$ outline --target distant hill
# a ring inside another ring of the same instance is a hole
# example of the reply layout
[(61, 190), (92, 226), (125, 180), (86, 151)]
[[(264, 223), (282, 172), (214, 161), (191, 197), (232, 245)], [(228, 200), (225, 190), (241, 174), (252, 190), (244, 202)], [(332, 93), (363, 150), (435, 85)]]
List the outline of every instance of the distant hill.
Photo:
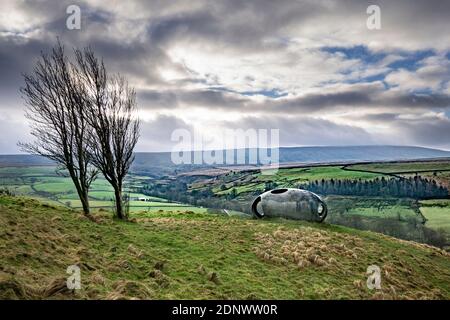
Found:
[[(280, 148), (280, 163), (320, 163), (339, 162), (378, 161), (411, 160), (421, 159), (450, 158), (450, 152), (436, 149), (419, 147), (403, 146), (325, 146), (321, 147), (284, 147)], [(206, 167), (208, 166), (176, 165), (171, 162), (171, 153), (167, 152), (152, 152), (146, 153), (138, 152), (132, 167), (133, 172), (142, 172), (159, 176), (175, 172), (182, 172), (201, 167)], [(0, 166), (52, 165), (52, 162), (42, 157), (31, 155), (0, 155)], [(246, 150), (245, 160), (247, 165), (249, 162), (249, 150)]]
[(19, 154), (15, 154), (17, 155), (0, 155), (0, 166), (39, 166), (54, 165), (53, 161), (47, 159), (43, 157), (35, 155)]
[(421, 147), (399, 146), (343, 146), (341, 147), (329, 146), (323, 147), (298, 147), (280, 148), (280, 163), (291, 162), (327, 162), (350, 161), (382, 161), (405, 160), (450, 157), (450, 152), (441, 150)]

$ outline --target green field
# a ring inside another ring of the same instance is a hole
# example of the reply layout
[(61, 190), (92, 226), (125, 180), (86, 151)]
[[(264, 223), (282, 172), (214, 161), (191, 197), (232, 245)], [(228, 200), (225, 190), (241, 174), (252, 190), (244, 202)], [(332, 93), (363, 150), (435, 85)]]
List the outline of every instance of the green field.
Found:
[(275, 175), (266, 175), (258, 174), (258, 181), (274, 181), (282, 183), (285, 182), (304, 182), (316, 180), (327, 179), (373, 179), (381, 175), (377, 174), (364, 172), (355, 172), (343, 170), (341, 166), (325, 166), (321, 167), (297, 168), (279, 169)]
[(9, 175), (13, 177), (22, 176), (20, 177), (47, 176), (56, 176), (55, 171), (55, 166), (22, 166), (20, 167), (0, 167), (0, 174), (2, 178)]
[(416, 172), (425, 172), (446, 170), (450, 170), (450, 161), (431, 161), (429, 162), (409, 162), (387, 163), (377, 163), (365, 164), (351, 165), (347, 166), (348, 169), (361, 170), (388, 173)]
[(328, 214), (326, 222), (345, 225), (365, 230), (370, 230), (384, 233), (404, 239), (424, 242), (423, 231), (420, 227), (425, 221), (425, 219), (419, 210), (416, 201), (411, 199), (384, 198), (347, 196), (327, 196), (325, 199), (328, 209)]
[[(49, 166), (31, 167), (20, 166), (22, 167), (4, 167), (0, 168), (0, 188), (6, 188), (15, 194), (29, 196), (53, 205), (57, 204), (71, 207), (72, 208), (81, 208), (82, 206), (73, 184), (70, 178), (57, 175), (55, 171), (56, 167)], [(178, 207), (183, 206), (191, 211), (205, 212), (206, 209), (183, 205), (178, 203), (170, 203), (166, 199), (148, 196), (140, 193), (134, 192), (132, 190), (146, 183), (149, 178), (142, 176), (135, 176), (131, 174), (126, 178), (124, 191), (130, 196), (130, 212), (149, 211), (156, 211), (162, 208), (169, 210), (176, 210)], [(113, 209), (113, 204), (112, 200), (114, 197), (113, 190), (109, 183), (104, 179), (100, 177), (92, 183), (90, 193), (90, 206), (93, 208), (98, 208)], [(144, 198), (149, 201), (137, 201), (138, 198)]]
[(366, 208), (364, 207), (357, 207), (353, 208), (346, 213), (352, 215), (359, 215), (368, 217), (387, 218), (392, 218), (397, 219), (400, 221), (405, 221), (411, 218), (416, 219), (420, 222), (423, 220), (409, 207), (405, 206), (391, 206), (380, 209), (373, 207)]
[[(114, 193), (111, 191), (91, 191), (89, 194), (91, 198), (99, 200), (108, 200), (108, 201), (114, 198)], [(150, 201), (157, 202), (167, 202), (167, 200), (165, 199), (149, 196), (145, 195), (141, 193), (130, 192), (126, 194), (128, 194), (130, 198), (135, 200), (139, 198), (144, 198)]]
[(428, 200), (426, 201), (422, 201), (421, 211), (427, 220), (426, 225), (436, 230), (441, 229), (449, 233), (450, 235), (450, 200)]
[[(123, 222), (114, 220), (103, 212), (94, 212), (96, 223), (67, 208), (44, 205), (36, 201), (18, 197), (0, 196), (0, 299), (278, 299), (450, 299), (450, 256), (441, 250), (411, 242), (400, 241), (383, 235), (337, 226), (285, 220), (247, 220), (219, 215), (165, 211), (137, 217), (135, 222)], [(366, 286), (366, 267), (377, 264), (383, 272), (381, 290), (369, 290)], [(82, 289), (73, 293), (66, 288), (67, 267), (74, 264), (81, 268)]]
[(450, 232), (450, 208), (434, 207), (421, 207), (421, 211), (428, 221), (427, 221), (426, 225), (434, 229), (441, 229), (447, 231), (445, 232)]

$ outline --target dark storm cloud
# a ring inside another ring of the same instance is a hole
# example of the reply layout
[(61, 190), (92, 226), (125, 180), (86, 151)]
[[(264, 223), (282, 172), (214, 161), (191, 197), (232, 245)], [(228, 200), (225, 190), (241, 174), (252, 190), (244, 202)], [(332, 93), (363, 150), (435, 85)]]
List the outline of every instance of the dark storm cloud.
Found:
[(361, 128), (347, 125), (340, 125), (327, 120), (317, 119), (305, 116), (300, 116), (288, 118), (281, 116), (274, 116), (269, 118), (261, 117), (247, 117), (237, 122), (230, 122), (226, 123), (227, 127), (233, 128), (252, 129), (280, 129), (280, 144), (284, 146), (307, 145), (334, 145), (373, 144), (374, 140), (370, 134)]
[(270, 107), (273, 111), (292, 112), (320, 112), (326, 109), (333, 109), (341, 107), (350, 107), (371, 105), (373, 103), (371, 95), (367, 92), (363, 91), (349, 91), (347, 92), (341, 92), (325, 94), (310, 94), (300, 97), (292, 99), (282, 99), (276, 102)]
[(162, 17), (150, 23), (148, 29), (147, 29), (149, 41), (158, 45), (167, 45), (169, 41), (174, 41), (180, 38), (187, 40), (198, 38), (212, 38), (221, 32), (219, 26), (217, 19), (210, 13), (205, 11), (199, 11), (201, 12), (196, 12), (184, 14), (178, 14), (171, 16)]
[(396, 106), (424, 108), (450, 108), (450, 95), (446, 94), (434, 93), (432, 94), (414, 94), (404, 95), (400, 94), (394, 97), (389, 97), (386, 101), (388, 106)]
[(12, 37), (0, 37), (0, 88), (2, 95), (8, 95), (17, 90), (22, 83), (22, 73), (30, 71), (40, 52), (47, 45), (45, 42), (38, 40), (33, 40), (23, 43), (17, 41)]
[(147, 84), (160, 84), (164, 82), (159, 73), (159, 68), (172, 64), (172, 63), (163, 50), (157, 47), (153, 47), (139, 43), (125, 44), (119, 41), (105, 40), (94, 37), (91, 46), (104, 60), (110, 72), (117, 72), (125, 75), (135, 81), (141, 81)]
[(155, 18), (149, 23), (147, 31), (149, 40), (159, 46), (166, 46), (174, 42), (195, 41), (207, 44), (212, 41), (217, 45), (225, 45), (227, 50), (252, 51), (270, 49), (280, 49), (279, 45), (274, 46), (262, 43), (261, 39), (270, 34), (276, 34), (283, 28), (292, 23), (301, 21), (305, 23), (314, 19), (314, 16), (319, 14), (323, 7), (318, 6), (311, 2), (300, 3), (295, 1), (284, 1), (278, 2), (270, 0), (262, 0), (258, 1), (207, 1), (197, 10), (193, 11), (179, 12)]
[(156, 110), (169, 108), (173, 109), (177, 108), (184, 109), (188, 109), (192, 107), (206, 107), (211, 110), (215, 109), (228, 110), (241, 110), (245, 112), (245, 106), (252, 102), (246, 97), (221, 91), (205, 90), (186, 90), (182, 91), (168, 90), (146, 90), (140, 92), (138, 95), (143, 109)]
[(141, 122), (140, 142), (137, 147), (137, 151), (145, 152), (150, 150), (155, 151), (171, 151), (171, 148), (175, 145), (176, 141), (171, 141), (171, 135), (174, 130), (179, 129), (186, 129), (193, 133), (193, 127), (182, 120), (174, 116), (158, 115), (155, 119)]
[(404, 114), (398, 113), (381, 113), (379, 114), (370, 114), (361, 116), (361, 120), (368, 121), (392, 127), (397, 141), (401, 141), (406, 144), (417, 144), (423, 146), (430, 146), (448, 148), (448, 141), (450, 141), (450, 120), (442, 115), (430, 114), (430, 113), (410, 115), (406, 118)]
[(386, 95), (383, 91), (365, 87), (361, 87), (356, 90), (350, 90), (341, 92), (309, 94), (299, 97), (290, 98), (268, 99), (262, 102), (255, 102), (249, 98), (238, 94), (221, 91), (208, 91), (204, 90), (190, 91), (144, 91), (140, 95), (143, 108), (153, 109), (174, 108), (188, 109), (193, 106), (200, 106), (207, 107), (212, 110), (217, 109), (230, 111), (235, 110), (251, 113), (258, 111), (270, 113), (281, 113), (292, 114), (308, 112), (312, 113), (354, 107), (371, 109), (383, 107), (422, 109), (439, 108), (443, 109), (450, 108), (450, 94), (427, 94), (399, 93)]
[(175, 92), (171, 92), (156, 90), (141, 90), (138, 94), (138, 100), (140, 104), (143, 109), (165, 109), (169, 108), (172, 109), (178, 107), (178, 100), (177, 96)]
[(409, 121), (396, 121), (395, 125), (399, 135), (405, 137), (410, 143), (414, 143), (425, 146), (433, 145), (439, 147), (448, 148), (448, 144), (450, 140), (450, 120), (447, 118), (439, 118), (437, 119), (429, 119)]
[(381, 113), (377, 114), (367, 114), (359, 117), (359, 118), (367, 121), (380, 122), (384, 123), (392, 121), (398, 119), (399, 115), (400, 114), (390, 113)]
[(289, 112), (302, 112), (307, 111), (311, 112), (346, 108), (357, 107), (371, 109), (376, 108), (389, 107), (398, 109), (405, 108), (421, 109), (440, 108), (450, 108), (450, 95), (446, 94), (426, 94), (428, 95), (409, 93), (398, 93), (395, 95), (385, 95), (381, 92), (369, 92), (362, 89), (359, 91), (355, 91), (341, 92), (329, 94), (312, 94), (294, 99), (289, 99), (281, 100), (275, 104), (272, 108), (276, 110), (283, 110)]

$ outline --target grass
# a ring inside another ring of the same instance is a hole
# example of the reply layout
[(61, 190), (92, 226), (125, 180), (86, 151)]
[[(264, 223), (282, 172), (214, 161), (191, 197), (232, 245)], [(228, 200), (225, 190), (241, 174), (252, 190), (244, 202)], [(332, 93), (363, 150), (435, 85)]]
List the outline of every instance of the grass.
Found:
[(0, 167), (0, 175), (4, 176), (9, 175), (17, 176), (18, 172), (21, 176), (56, 176), (55, 170), (55, 166), (21, 166), (19, 167)]
[(398, 238), (424, 242), (425, 238), (421, 226), (426, 220), (418, 209), (418, 205), (415, 200), (403, 198), (367, 197), (345, 196), (328, 196), (323, 199), (327, 202), (328, 211), (327, 222), (349, 226), (360, 229), (384, 233)]
[[(0, 299), (120, 299), (124, 298), (157, 299), (416, 299), (450, 299), (450, 257), (446, 252), (428, 246), (398, 240), (378, 234), (354, 230), (338, 226), (281, 220), (248, 220), (188, 212), (156, 212), (137, 219), (134, 223), (111, 220), (109, 212), (97, 212), (96, 217), (97, 223), (90, 221), (77, 212), (63, 207), (50, 206), (27, 198), (0, 196)], [(71, 293), (65, 286), (66, 268), (73, 263), (81, 267), (81, 290)], [(373, 291), (366, 288), (366, 268), (375, 263), (382, 269), (382, 289)]]
[(347, 167), (350, 169), (371, 171), (387, 173), (412, 172), (416, 171), (421, 172), (425, 172), (445, 170), (450, 170), (450, 161), (436, 161), (430, 162), (420, 161), (418, 162), (409, 162), (387, 163), (375, 163), (367, 164), (351, 165)]
[[(57, 175), (54, 166), (46, 166), (28, 167), (24, 166), (22, 167), (6, 167), (0, 168), (0, 186), (6, 187), (19, 194), (28, 195), (42, 195), (51, 196), (55, 199), (64, 195), (71, 194), (76, 194), (76, 190), (70, 178)], [(99, 178), (92, 183), (91, 187), (93, 191), (111, 192), (112, 189), (105, 179)]]
[(57, 194), (64, 193), (74, 193), (76, 190), (73, 184), (71, 181), (57, 182), (51, 182), (45, 181), (45, 182), (34, 184), (34, 189), (39, 192), (45, 192)]
[[(254, 184), (241, 185), (235, 188), (236, 190), (236, 194), (238, 195), (244, 193), (254, 192), (259, 190), (261, 193), (264, 189), (266, 184), (262, 183), (252, 183)], [(233, 188), (231, 188), (227, 190), (223, 193), (217, 193), (223, 195), (231, 192)]]
[(417, 215), (415, 211), (409, 207), (403, 206), (388, 206), (381, 209), (374, 207), (355, 207), (349, 210), (346, 214), (360, 215), (369, 217), (386, 218), (394, 218), (400, 221), (404, 221), (411, 218), (416, 219), (420, 222), (422, 221), (421, 217)]
[[(4, 167), (0, 168), (0, 187), (6, 187), (15, 194), (20, 195), (24, 195), (39, 199), (51, 204), (69, 205), (74, 208), (81, 208), (82, 206), (73, 183), (70, 178), (57, 175), (54, 166), (41, 166), (29, 167), (24, 166), (20, 167)], [(147, 209), (154, 210), (158, 207), (165, 206), (172, 208), (181, 205), (176, 203), (170, 203), (165, 199), (147, 196), (143, 194), (130, 191), (129, 185), (143, 185), (148, 177), (128, 175), (124, 191), (129, 193), (132, 198), (138, 198), (143, 197), (152, 200), (147, 202), (139, 201), (131, 201), (131, 211), (134, 212)], [(111, 208), (113, 204), (111, 201), (114, 197), (113, 189), (107, 181), (101, 177), (92, 182), (90, 193), (90, 205), (94, 208)], [(197, 210), (194, 206), (191, 210)]]
[[(162, 209), (167, 210), (174, 211), (182, 209), (197, 212), (205, 212), (206, 209), (177, 203), (163, 202), (152, 202), (134, 201), (130, 201), (130, 211), (132, 212), (157, 211)], [(113, 202), (106, 200), (90, 200), (90, 208), (95, 209), (103, 208), (110, 210), (113, 206)], [(78, 209), (82, 208), (81, 200), (77, 199), (73, 199), (61, 198), (58, 200), (64, 204), (68, 203), (71, 208)]]
[[(101, 200), (110, 200), (114, 198), (114, 192), (112, 191), (91, 191), (89, 194), (90, 197), (94, 199)], [(128, 193), (130, 197), (134, 199), (139, 198), (143, 198), (156, 202), (167, 202), (167, 199), (160, 198), (146, 195), (141, 193), (129, 192), (131, 193)]]
[(450, 233), (450, 200), (427, 200), (421, 202), (421, 206), (420, 210), (427, 220), (426, 225), (427, 226), (436, 230), (441, 229), (449, 233)]
[(144, 208), (140, 207), (131, 207), (130, 210), (132, 213), (132, 217), (140, 218), (145, 217), (151, 216), (153, 214), (160, 214), (165, 212), (172, 213), (180, 213), (185, 212), (205, 214), (207, 212), (207, 208), (196, 207), (192, 206), (185, 205), (179, 206), (173, 206), (167, 205), (169, 206), (156, 206)]
[(323, 167), (297, 168), (281, 169), (274, 175), (263, 175), (261, 174), (258, 176), (258, 180), (263, 181), (289, 182), (293, 181), (298, 182), (302, 182), (325, 179), (369, 179), (373, 179), (381, 175), (378, 174), (362, 172), (356, 172), (343, 170), (341, 166), (325, 166)]
[(422, 207), (421, 211), (427, 220), (426, 225), (427, 226), (434, 229), (442, 229), (446, 231), (446, 232), (450, 232), (450, 208), (434, 207)]
[(344, 213), (348, 215), (357, 215), (380, 218), (394, 218), (400, 220), (405, 220), (413, 218), (416, 218), (422, 221), (421, 217), (417, 213), (413, 208), (414, 200), (406, 199), (401, 200), (393, 198), (362, 197), (342, 196), (328, 196), (326, 200), (329, 208), (332, 213)]

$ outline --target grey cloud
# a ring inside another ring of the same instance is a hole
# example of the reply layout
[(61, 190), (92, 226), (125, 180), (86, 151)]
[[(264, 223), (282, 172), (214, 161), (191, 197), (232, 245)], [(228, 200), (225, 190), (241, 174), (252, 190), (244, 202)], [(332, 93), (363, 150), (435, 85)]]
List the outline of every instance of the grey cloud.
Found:
[(329, 94), (313, 94), (291, 100), (281, 100), (276, 103), (276, 110), (282, 110), (302, 112), (306, 111), (315, 112), (320, 112), (324, 110), (330, 110), (357, 107), (362, 111), (365, 109), (373, 109), (387, 107), (392, 108), (393, 110), (405, 108), (419, 109), (442, 108), (450, 108), (450, 95), (446, 94), (419, 94), (399, 92), (395, 94), (386, 94), (382, 92), (377, 92), (353, 91), (351, 90), (346, 92), (341, 92)]
[(205, 90), (186, 90), (146, 91), (141, 93), (143, 108), (157, 109), (166, 107), (177, 108), (196, 106), (227, 111), (238, 110), (244, 113), (252, 113), (256, 111), (268, 113), (277, 113), (284, 112), (288, 114), (301, 114), (306, 112), (315, 113), (325, 110), (333, 110), (351, 107), (357, 107), (363, 110), (364, 108), (371, 109), (379, 107), (423, 109), (438, 108), (450, 108), (450, 95), (437, 93), (425, 94), (419, 94), (400, 92), (389, 92), (371, 87), (356, 86), (341, 92), (308, 94), (300, 97), (293, 97), (273, 99), (267, 99), (263, 102), (256, 102), (250, 98), (243, 95), (221, 91)]
[(309, 111), (319, 111), (325, 109), (340, 107), (344, 106), (348, 107), (362, 105), (368, 105), (372, 104), (372, 98), (367, 92), (353, 91), (319, 94), (310, 94), (294, 99), (285, 99), (277, 101), (273, 109), (287, 112), (298, 111), (302, 112)]
[[(206, 75), (179, 61), (173, 61), (172, 50), (177, 47), (188, 56), (191, 44), (202, 53), (209, 54), (201, 64), (213, 66), (220, 63), (219, 54), (227, 55), (230, 59), (243, 60), (256, 67), (243, 76), (248, 83), (263, 83), (254, 91), (272, 89), (264, 82), (265, 70), (271, 71), (278, 63), (289, 69), (299, 61), (317, 53), (318, 48), (328, 45), (344, 46), (363, 45), (390, 53), (400, 50), (432, 49), (437, 52), (450, 49), (450, 34), (444, 31), (449, 29), (450, 2), (438, 0), (400, 1), (374, 0), (347, 0), (332, 2), (324, 0), (282, 1), (265, 0), (257, 1), (225, 0), (221, 1), (121, 1), (111, 2), (65, 1), (31, 1), (15, 2), (15, 14), (34, 22), (26, 29), (17, 31), (21, 26), (0, 25), (0, 77), (1, 111), (21, 116), (19, 88), (22, 84), (21, 72), (30, 72), (40, 50), (49, 50), (58, 35), (67, 47), (91, 45), (98, 54), (103, 56), (109, 70), (123, 73), (138, 90), (139, 107), (145, 111), (178, 110), (180, 118), (160, 116), (153, 122), (144, 123), (139, 151), (157, 150), (166, 146), (163, 142), (174, 127), (191, 126), (181, 118), (192, 106), (220, 112), (237, 111), (242, 113), (241, 125), (281, 126), (287, 129), (283, 139), (288, 144), (335, 144), (376, 142), (375, 138), (359, 127), (339, 125), (331, 121), (310, 118), (341, 109), (357, 109), (364, 115), (359, 119), (366, 123), (383, 122), (397, 124), (410, 143), (443, 143), (448, 136), (448, 121), (444, 119), (431, 119), (421, 122), (399, 121), (408, 109), (423, 110), (449, 109), (450, 95), (432, 91), (426, 95), (391, 89), (387, 91), (383, 84), (333, 86), (324, 84), (321, 92), (304, 94), (303, 88), (315, 90), (322, 79), (312, 81), (308, 84), (308, 73), (303, 77), (299, 69), (299, 81), (307, 83), (287, 96), (275, 99), (240, 95), (233, 86), (233, 72), (228, 83), (219, 83), (222, 79), (212, 71)], [(314, 76), (323, 72), (325, 81), (337, 83), (346, 79), (327, 71), (337, 72), (342, 61), (331, 57), (321, 57), (308, 71)], [(9, 152), (15, 148), (15, 139), (8, 138), (20, 134), (12, 129), (12, 119), (2, 119), (0, 153)], [(82, 9), (82, 30), (70, 31), (65, 28), (66, 8), (70, 4), (79, 4)], [(382, 30), (371, 32), (365, 26), (367, 16), (365, 10), (369, 4), (380, 4), (382, 12)], [(423, 76), (425, 80), (446, 77), (445, 71), (438, 69), (427, 69)], [(167, 81), (163, 75), (165, 69), (176, 70), (181, 77), (174, 81)], [(226, 88), (231, 92), (208, 88), (212, 81)], [(365, 71), (365, 66), (356, 60), (353, 71)], [(336, 65), (336, 69), (321, 68), (321, 61)], [(268, 80), (281, 80), (285, 69)], [(380, 114), (375, 114), (378, 107), (383, 109)], [(273, 56), (279, 57), (278, 62), (274, 62)], [(261, 118), (250, 117), (257, 113)]]
[(244, 111), (243, 107), (251, 101), (244, 97), (235, 94), (222, 91), (210, 90), (142, 90), (138, 95), (141, 102), (141, 108), (153, 110), (172, 108), (170, 109), (180, 108), (202, 107), (212, 109), (232, 110), (241, 109)]
[(439, 119), (430, 119), (410, 121), (398, 121), (394, 124), (399, 135), (404, 137), (408, 142), (425, 146), (431, 146), (445, 148), (450, 148), (450, 120), (441, 118)]
[(395, 120), (398, 118), (399, 114), (393, 113), (381, 113), (377, 114), (367, 114), (359, 117), (359, 119), (368, 121), (381, 122), (385, 123), (386, 122)]
[(20, 42), (13, 37), (0, 37), (0, 90), (2, 95), (15, 95), (22, 83), (22, 73), (30, 71), (35, 61), (41, 50), (46, 47), (46, 43), (39, 40), (31, 40), (27, 42)]
[[(433, 93), (431, 94), (404, 94), (400, 93), (395, 96), (391, 96), (386, 98), (386, 105), (393, 107), (399, 106), (400, 107), (423, 108), (450, 108), (450, 95), (446, 94)], [(383, 100), (380, 101), (383, 103)]]
[(409, 144), (448, 149), (450, 148), (450, 120), (436, 113), (415, 114), (391, 113), (382, 113), (378, 114), (368, 114), (360, 116), (359, 120), (374, 123), (382, 124), (384, 128), (383, 132), (379, 132), (379, 141), (383, 141), (387, 144), (392, 143), (392, 137), (395, 137), (396, 143), (403, 144)]
[(219, 46), (224, 45), (224, 50), (253, 51), (267, 49), (280, 49), (279, 45), (263, 43), (261, 40), (269, 35), (274, 36), (281, 32), (281, 29), (294, 22), (300, 22), (305, 23), (313, 19), (323, 7), (307, 0), (302, 3), (295, 1), (287, 1), (275, 2), (271, 0), (251, 1), (237, 1), (205, 1), (199, 10), (194, 11), (188, 10), (158, 17), (148, 25), (148, 37), (153, 43), (164, 46), (174, 41), (192, 41), (204, 43), (213, 42)]
[(362, 144), (366, 145), (374, 143), (374, 140), (370, 134), (363, 129), (358, 127), (346, 125), (341, 125), (330, 121), (303, 116), (299, 116), (291, 118), (286, 118), (278, 115), (274, 117), (247, 117), (237, 122), (226, 122), (224, 125), (228, 128), (255, 129), (280, 129), (280, 144), (284, 146), (309, 145), (309, 146), (318, 145), (347, 145)]
[(137, 93), (138, 97), (138, 102), (141, 109), (172, 109), (178, 107), (178, 99), (176, 93), (172, 92), (163, 91), (157, 90), (141, 90)]
[(170, 140), (172, 133), (175, 129), (186, 129), (193, 133), (193, 127), (185, 122), (181, 119), (174, 116), (158, 115), (154, 120), (141, 122), (141, 133), (140, 139), (136, 147), (136, 151), (146, 152), (151, 151), (171, 151), (172, 147), (175, 143)]

